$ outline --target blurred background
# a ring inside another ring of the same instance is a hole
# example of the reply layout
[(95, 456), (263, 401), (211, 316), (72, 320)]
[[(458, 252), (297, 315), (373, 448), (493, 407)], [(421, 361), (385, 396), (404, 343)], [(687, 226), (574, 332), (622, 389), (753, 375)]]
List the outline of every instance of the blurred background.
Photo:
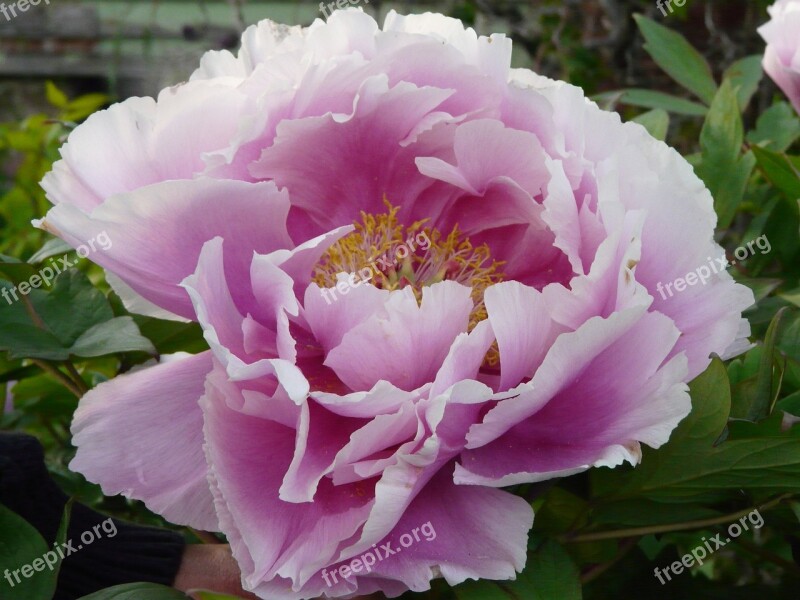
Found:
[[(0, 118), (19, 117), (41, 106), (43, 81), (51, 79), (70, 95), (89, 92), (105, 92), (117, 101), (132, 95), (152, 95), (164, 87), (187, 79), (205, 49), (235, 48), (244, 27), (266, 17), (287, 24), (309, 24), (316, 18), (324, 18), (318, 1), (174, 0), (160, 1), (50, 0), (11, 15), (15, 1), (5, 0), (10, 9), (0, 16)], [(516, 66), (532, 67), (542, 74), (568, 80), (585, 88), (588, 93), (623, 87), (655, 87), (660, 76), (645, 57), (631, 15), (639, 11), (683, 32), (715, 64), (728, 63), (763, 47), (754, 30), (764, 19), (766, 2), (758, 0), (689, 0), (664, 16), (654, 0), (444, 0), (429, 2), (362, 0), (358, 5), (381, 21), (391, 8), (401, 13), (435, 11), (455, 16), (474, 26), (479, 33), (504, 32), (514, 38)]]

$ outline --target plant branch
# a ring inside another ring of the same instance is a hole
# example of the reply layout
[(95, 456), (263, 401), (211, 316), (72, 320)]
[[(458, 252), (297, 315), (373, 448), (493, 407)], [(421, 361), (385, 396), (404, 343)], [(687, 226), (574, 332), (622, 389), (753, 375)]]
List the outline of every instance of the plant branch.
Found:
[(83, 391), (77, 387), (77, 384), (67, 375), (50, 363), (44, 360), (33, 358), (29, 359), (40, 368), (57, 379), (71, 392), (78, 398), (82, 398)]
[(64, 362), (66, 368), (68, 372), (71, 376), (76, 386), (80, 391), (82, 395), (89, 391), (89, 388), (80, 374), (77, 370), (74, 364), (69, 360)]
[(696, 520), (679, 523), (597, 532), (592, 532), (583, 534), (575, 533), (565, 534), (559, 537), (559, 541), (566, 543), (574, 543), (633, 537), (659, 533), (698, 529), (729, 523), (749, 514), (755, 510), (767, 510), (779, 504), (794, 494), (784, 494), (758, 507), (752, 507), (739, 512), (710, 519)]

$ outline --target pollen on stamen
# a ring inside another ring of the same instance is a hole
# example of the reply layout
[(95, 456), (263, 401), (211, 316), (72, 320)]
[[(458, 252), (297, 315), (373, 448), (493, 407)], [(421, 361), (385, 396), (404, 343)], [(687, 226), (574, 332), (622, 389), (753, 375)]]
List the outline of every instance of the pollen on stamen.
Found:
[[(469, 331), (488, 316), (482, 296), (488, 287), (503, 280), (503, 274), (500, 269), (504, 262), (492, 260), (489, 246), (485, 244), (475, 246), (460, 232), (457, 223), (449, 234), (443, 235), (438, 229), (426, 226), (428, 220), (424, 219), (405, 226), (397, 220), (399, 209), (384, 200), (388, 212), (381, 214), (369, 214), (361, 211), (361, 220), (355, 223), (355, 230), (328, 249), (314, 268), (312, 279), (321, 287), (336, 286), (338, 274), (345, 273), (381, 289), (396, 290), (410, 287), (420, 303), (423, 288), (445, 280), (454, 281), (471, 288), (474, 307), (470, 316)], [(484, 365), (495, 368), (499, 362), (499, 354), (495, 343), (487, 354)]]

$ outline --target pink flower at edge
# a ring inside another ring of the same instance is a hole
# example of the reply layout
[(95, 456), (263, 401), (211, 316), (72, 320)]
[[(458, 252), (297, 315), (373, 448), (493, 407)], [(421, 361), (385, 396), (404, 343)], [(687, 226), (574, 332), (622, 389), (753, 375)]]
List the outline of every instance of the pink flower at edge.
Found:
[(768, 9), (772, 19), (758, 30), (767, 43), (763, 63), (764, 69), (789, 98), (796, 110), (800, 114), (800, 0), (780, 0)]
[[(265, 598), (293, 599), (426, 590), (434, 576), (454, 585), (468, 579), (510, 579), (523, 569), (533, 513), (526, 501), (498, 488), (640, 460), (640, 442), (658, 448), (690, 409), (686, 383), (706, 368), (710, 354), (742, 350), (750, 330), (740, 314), (754, 296), (724, 272), (669, 298), (655, 291), (660, 284), (685, 276), (722, 252), (712, 239), (716, 218), (709, 193), (677, 152), (586, 100), (580, 89), (510, 67), (511, 42), (499, 34), (486, 38), (442, 15), (388, 16), (383, 29), (361, 11), (345, 10), (304, 29), (263, 22), (245, 31), (241, 53), (209, 52), (189, 82), (163, 91), (156, 100), (134, 97), (93, 116), (73, 132), (43, 186), (55, 206), (39, 225), (76, 245), (105, 230), (114, 245), (95, 256), (131, 310), (199, 321), (210, 349), (202, 354), (165, 356), (159, 364), (103, 383), (83, 397), (72, 426), (77, 455), (70, 467), (102, 485), (105, 492), (137, 498), (175, 523), (225, 532), (241, 567), (245, 586)], [(324, 574), (430, 521), (437, 535), (328, 586)], [(346, 276), (376, 262), (375, 249), (393, 251), (424, 233), (429, 241), (363, 282)]]

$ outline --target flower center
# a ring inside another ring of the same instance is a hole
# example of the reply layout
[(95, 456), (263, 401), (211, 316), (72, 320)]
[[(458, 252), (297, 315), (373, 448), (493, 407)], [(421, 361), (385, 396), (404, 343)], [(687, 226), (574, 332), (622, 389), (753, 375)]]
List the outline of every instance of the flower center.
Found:
[[(410, 287), (420, 303), (423, 287), (447, 280), (454, 281), (471, 288), (474, 307), (470, 316), (469, 331), (488, 316), (482, 297), (485, 290), (504, 278), (499, 268), (504, 263), (492, 260), (488, 244), (475, 246), (458, 230), (458, 225), (446, 236), (435, 228), (426, 227), (427, 218), (404, 227), (397, 219), (398, 208), (386, 203), (389, 212), (375, 215), (362, 212), (360, 221), (355, 223), (355, 230), (328, 249), (317, 264), (313, 272), (313, 280), (321, 287), (334, 287), (337, 283), (337, 275), (344, 273), (358, 280), (367, 281), (379, 289), (394, 290)], [(487, 364), (496, 366), (498, 357), (493, 347), (486, 359)]]

